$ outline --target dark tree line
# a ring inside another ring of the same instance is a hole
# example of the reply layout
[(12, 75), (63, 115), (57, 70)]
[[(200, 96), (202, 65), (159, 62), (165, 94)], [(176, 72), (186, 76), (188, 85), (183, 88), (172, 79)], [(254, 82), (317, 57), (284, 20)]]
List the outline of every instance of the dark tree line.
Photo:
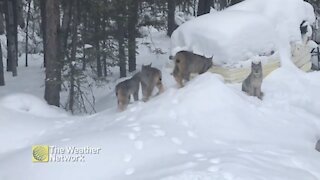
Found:
[[(210, 12), (210, 8), (223, 9), (240, 0), (160, 0), (156, 1), (146, 0), (112, 0), (108, 1), (92, 0), (0, 0), (0, 35), (5, 33), (7, 38), (7, 46), (2, 48), (7, 49), (6, 70), (12, 73), (13, 76), (17, 76), (18, 57), (18, 53), (24, 51), (18, 48), (18, 29), (24, 29), (25, 35), (25, 42), (24, 53), (26, 53), (25, 60), (25, 66), (28, 67), (28, 53), (37, 51), (29, 47), (30, 41), (35, 42), (34, 36), (39, 36), (42, 40), (43, 47), (41, 51), (44, 55), (43, 62), (45, 69), (45, 90), (44, 97), (48, 104), (58, 106), (62, 106), (73, 113), (78, 108), (87, 113), (86, 104), (92, 105), (85, 93), (85, 88), (91, 88), (86, 78), (89, 72), (95, 80), (101, 80), (110, 75), (110, 67), (118, 66), (120, 77), (126, 77), (128, 72), (133, 72), (136, 70), (137, 38), (141, 36), (138, 30), (140, 26), (147, 26), (151, 25), (160, 29), (166, 29), (169, 37), (177, 27), (175, 20), (175, 12), (178, 10), (197, 16)], [(2, 59), (1, 42), (0, 44), (0, 85), (4, 85), (4, 65)], [(62, 91), (68, 92), (68, 100), (66, 104), (61, 104), (60, 95)]]

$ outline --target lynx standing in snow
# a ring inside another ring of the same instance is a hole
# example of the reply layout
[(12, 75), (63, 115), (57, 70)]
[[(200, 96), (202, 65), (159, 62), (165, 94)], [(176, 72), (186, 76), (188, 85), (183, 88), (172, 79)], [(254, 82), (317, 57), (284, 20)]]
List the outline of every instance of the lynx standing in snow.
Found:
[(263, 77), (262, 66), (261, 62), (257, 63), (252, 62), (251, 68), (251, 72), (249, 76), (243, 81), (242, 86), (242, 91), (246, 92), (247, 94), (251, 96), (255, 96), (262, 100), (263, 94), (262, 90), (261, 92), (261, 88)]
[(140, 73), (141, 83), (142, 88), (143, 100), (144, 102), (148, 101), (148, 100), (152, 94), (153, 90), (155, 86), (157, 87), (159, 91), (158, 94), (162, 93), (164, 90), (162, 82), (162, 75), (160, 70), (156, 68), (151, 67), (151, 63), (150, 65), (143, 65)]
[(116, 93), (118, 105), (118, 110), (121, 111), (125, 110), (125, 109), (127, 106), (129, 104), (131, 95), (133, 95), (135, 101), (138, 101), (139, 99), (139, 91), (140, 77), (140, 73), (136, 73), (132, 78), (119, 83), (116, 86)]
[(183, 87), (183, 80), (189, 81), (190, 79), (190, 74), (192, 73), (196, 73), (200, 74), (204, 73), (209, 70), (212, 66), (212, 58), (207, 58), (203, 56), (197, 55), (193, 53), (185, 51), (180, 51), (174, 56), (176, 57), (170, 57), (170, 59), (175, 59), (175, 66), (172, 74), (180, 87), (180, 88)]

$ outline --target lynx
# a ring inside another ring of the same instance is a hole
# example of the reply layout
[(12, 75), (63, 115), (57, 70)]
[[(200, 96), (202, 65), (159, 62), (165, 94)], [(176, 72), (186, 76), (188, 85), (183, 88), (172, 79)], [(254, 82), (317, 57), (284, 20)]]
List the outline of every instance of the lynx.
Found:
[(130, 101), (130, 98), (132, 94), (134, 98), (134, 101), (138, 101), (139, 99), (139, 91), (140, 77), (140, 73), (136, 73), (133, 77), (117, 84), (116, 87), (116, 93), (118, 104), (118, 110), (121, 111), (125, 110)]
[(263, 78), (262, 65), (260, 61), (258, 64), (252, 62), (251, 68), (251, 72), (249, 76), (243, 81), (242, 86), (242, 91), (246, 92), (247, 94), (251, 96), (255, 96), (262, 100), (263, 96), (263, 92), (261, 91), (261, 87)]
[(159, 94), (163, 92), (164, 90), (162, 82), (162, 75), (160, 70), (151, 66), (151, 64), (149, 65), (143, 65), (140, 73), (141, 85), (142, 89), (143, 99), (144, 102), (148, 101), (150, 97), (152, 94), (154, 87), (157, 87), (159, 91), (157, 94)]
[(175, 66), (173, 71), (172, 74), (177, 82), (180, 88), (183, 87), (183, 80), (189, 81), (190, 79), (190, 74), (193, 73), (201, 74), (206, 72), (207, 70), (211, 68), (213, 64), (212, 62), (212, 58), (207, 58), (203, 56), (197, 55), (193, 53), (185, 51), (180, 51), (174, 56), (176, 57), (169, 57), (174, 59), (175, 61)]

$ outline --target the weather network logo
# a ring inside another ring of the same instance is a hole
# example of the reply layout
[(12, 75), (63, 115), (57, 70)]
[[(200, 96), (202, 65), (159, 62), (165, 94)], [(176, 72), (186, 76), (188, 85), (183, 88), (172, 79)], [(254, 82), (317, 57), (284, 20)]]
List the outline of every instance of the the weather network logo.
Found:
[(56, 163), (64, 162), (69, 163), (84, 162), (86, 161), (86, 157), (92, 156), (99, 155), (101, 151), (101, 147), (93, 147), (87, 146), (83, 147), (69, 146), (62, 147), (58, 146), (40, 145), (33, 145), (32, 148), (32, 161), (35, 162), (58, 162)]
[(33, 145), (32, 148), (32, 161), (35, 162), (48, 162), (49, 160), (49, 146), (47, 145)]

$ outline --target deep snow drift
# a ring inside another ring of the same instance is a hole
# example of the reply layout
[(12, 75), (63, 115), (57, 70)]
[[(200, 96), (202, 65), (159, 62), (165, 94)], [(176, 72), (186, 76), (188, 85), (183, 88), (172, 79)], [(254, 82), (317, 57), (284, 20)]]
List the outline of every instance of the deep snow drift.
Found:
[[(301, 41), (300, 25), (303, 20), (307, 21), (311, 24), (315, 21), (315, 17), (313, 8), (309, 3), (299, 0), (247, 0), (236, 5), (219, 12), (202, 15), (183, 24), (173, 33), (171, 44), (172, 49), (171, 56), (182, 50), (190, 51), (208, 57), (213, 57), (215, 64), (232, 64), (249, 59), (254, 56), (261, 55), (268, 55), (273, 51), (286, 51), (288, 48), (291, 42)], [(280, 49), (284, 46), (288, 46), (284, 49)]]
[[(0, 179), (10, 180), (23, 179), (74, 179), (134, 179), (138, 180), (147, 179), (181, 180), (196, 179), (202, 180), (213, 179), (228, 180), (232, 179), (275, 180), (281, 179), (296, 180), (319, 180), (320, 154), (314, 148), (317, 138), (320, 138), (320, 121), (319, 117), (320, 99), (318, 95), (320, 90), (319, 80), (320, 73), (299, 73), (283, 69), (278, 69), (265, 79), (263, 86), (265, 97), (264, 101), (243, 94), (238, 85), (225, 85), (219, 76), (209, 73), (197, 77), (189, 83), (182, 90), (170, 85), (165, 92), (146, 103), (140, 102), (131, 104), (126, 112), (119, 113), (113, 108), (89, 117), (61, 117), (57, 112), (57, 117), (45, 118), (36, 116), (32, 113), (21, 112), (17, 110), (0, 107), (1, 118), (0, 137), (1, 152), (0, 157)], [(70, 146), (83, 147), (88, 146), (102, 148), (101, 154), (96, 155), (88, 155), (85, 162), (72, 163), (68, 162), (31, 163), (31, 144), (47, 144), (62, 147)], [(165, 72), (165, 82), (171, 81), (169, 74)]]
[[(99, 113), (88, 116), (71, 116), (43, 103), (43, 75), (40, 58), (34, 58), (30, 68), (19, 67), (19, 76), (15, 78), (7, 78), (7, 85), (1, 88), (0, 97), (0, 180), (44, 179), (53, 180), (67, 179), (74, 180), (178, 180), (320, 180), (320, 153), (315, 150), (315, 145), (320, 136), (320, 72), (306, 73), (280, 68), (264, 79), (262, 90), (266, 93), (263, 101), (246, 95), (240, 91), (240, 84), (225, 84), (220, 76), (208, 73), (196, 77), (181, 89), (177, 89), (175, 81), (171, 75), (172, 69), (166, 69), (165, 64), (168, 60), (169, 40), (164, 33), (147, 28), (143, 30), (150, 36), (138, 40), (139, 46), (138, 65), (151, 63), (162, 70), (166, 91), (162, 94), (152, 98), (148, 103), (140, 102), (130, 104), (127, 110), (117, 114), (115, 95), (111, 89), (97, 89), (97, 109)], [(60, 147), (86, 147), (101, 148), (101, 153), (86, 155), (85, 162), (59, 162), (35, 163), (31, 162), (32, 152), (30, 147), (35, 144), (43, 144)], [(161, 50), (165, 54), (153, 54), (154, 50)]]

